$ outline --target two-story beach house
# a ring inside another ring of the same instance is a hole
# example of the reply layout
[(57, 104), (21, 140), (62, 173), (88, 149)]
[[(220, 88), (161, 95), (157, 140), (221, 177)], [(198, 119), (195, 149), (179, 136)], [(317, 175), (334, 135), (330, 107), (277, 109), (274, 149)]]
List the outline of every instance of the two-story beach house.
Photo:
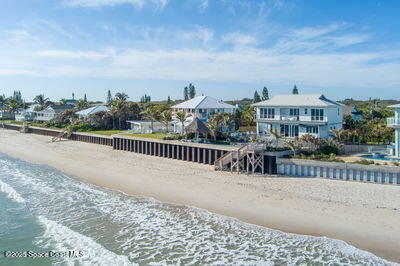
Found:
[[(200, 121), (205, 122), (209, 119), (211, 115), (222, 113), (229, 113), (234, 114), (237, 108), (236, 106), (232, 105), (226, 103), (221, 100), (218, 100), (209, 96), (199, 96), (194, 98), (173, 106), (172, 107), (174, 113), (178, 112), (182, 112), (187, 113), (188, 117), (184, 123), (185, 127), (191, 123), (196, 116)], [(181, 132), (181, 123), (177, 119), (173, 117), (173, 121), (174, 127), (176, 132)]]
[(394, 155), (398, 158), (400, 158), (400, 104), (396, 104), (398, 105), (393, 105), (388, 107), (395, 108), (395, 117), (388, 118), (387, 121), (387, 125), (395, 129), (395, 140)]
[(342, 128), (343, 120), (343, 105), (334, 101), (328, 99), (323, 95), (308, 95), (297, 94), (293, 95), (277, 95), (268, 100), (254, 104), (256, 111), (257, 134), (260, 139), (271, 137), (271, 130), (279, 132), (283, 138), (291, 138), (300, 137), (306, 134), (310, 134), (327, 139), (330, 135), (330, 130), (338, 130)]
[(58, 114), (64, 111), (72, 109), (76, 106), (72, 105), (50, 105), (44, 109), (36, 112), (36, 116), (35, 120), (42, 122), (46, 122), (51, 120), (52, 119)]

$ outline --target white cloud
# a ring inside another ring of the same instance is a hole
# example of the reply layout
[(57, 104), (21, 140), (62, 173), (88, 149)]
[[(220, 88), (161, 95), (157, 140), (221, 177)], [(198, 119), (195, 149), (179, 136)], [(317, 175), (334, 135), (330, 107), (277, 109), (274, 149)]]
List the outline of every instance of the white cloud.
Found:
[(92, 51), (84, 52), (78, 51), (78, 52), (63, 50), (42, 50), (44, 51), (39, 51), (35, 53), (33, 53), (33, 56), (38, 57), (46, 58), (67, 59), (103, 59), (109, 56), (105, 53), (94, 52)]
[(204, 12), (207, 8), (209, 4), (209, 0), (195, 0), (199, 2), (199, 8), (201, 12)]
[(253, 36), (248, 35), (240, 32), (232, 32), (222, 36), (222, 41), (226, 43), (230, 43), (235, 45), (238, 46), (251, 46), (257, 44), (257, 39)]
[[(43, 77), (99, 77), (140, 79), (177, 80), (181, 81), (194, 80), (259, 83), (263, 82), (271, 85), (293, 83), (299, 83), (305, 86), (347, 88), (398, 88), (400, 84), (398, 76), (400, 69), (400, 54), (396, 49), (374, 52), (363, 51), (351, 52), (338, 52), (340, 48), (344, 48), (368, 41), (369, 35), (339, 32), (344, 24), (333, 24), (323, 27), (305, 28), (287, 31), (281, 38), (269, 40), (261, 46), (260, 36), (241, 31), (228, 33), (217, 37), (212, 29), (196, 26), (190, 26), (185, 30), (161, 27), (157, 28), (130, 28), (129, 38), (135, 41), (126, 46), (110, 47), (89, 50), (75, 49), (62, 49), (54, 46), (38, 49), (27, 48), (23, 52), (11, 49), (0, 49), (0, 75), (25, 75)], [(16, 39), (29, 38), (29, 32), (15, 31), (12, 36)]]
[(140, 8), (147, 4), (155, 4), (158, 9), (162, 9), (163, 8), (167, 5), (169, 0), (68, 0), (63, 3), (67, 6), (76, 7), (95, 8), (107, 6), (113, 6), (123, 4), (129, 4), (134, 6)]
[[(131, 49), (120, 51), (109, 49), (98, 51), (65, 51), (61, 50), (36, 52), (33, 57), (27, 59), (26, 55), (16, 60), (13, 56), (0, 62), (0, 75), (27, 75), (45, 77), (99, 77), (141, 79), (176, 80), (198, 80), (236, 82), (263, 82), (273, 85), (285, 83), (300, 83), (304, 86), (322, 87), (367, 88), (394, 88), (400, 86), (400, 80), (398, 76), (400, 69), (400, 60), (384, 62), (394, 56), (393, 50), (382, 53), (354, 53), (296, 54), (280, 54), (268, 49), (244, 48), (224, 51), (212, 51), (203, 49), (155, 50), (145, 50)], [(400, 54), (394, 54), (399, 58)], [(100, 64), (97, 60), (103, 60)], [(377, 60), (382, 62), (377, 64)]]

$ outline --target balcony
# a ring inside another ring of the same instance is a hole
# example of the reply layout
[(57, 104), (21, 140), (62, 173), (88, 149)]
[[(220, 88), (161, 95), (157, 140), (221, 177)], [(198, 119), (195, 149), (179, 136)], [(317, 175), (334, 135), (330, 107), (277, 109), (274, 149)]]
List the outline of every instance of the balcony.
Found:
[(395, 128), (399, 127), (400, 129), (400, 120), (399, 118), (391, 117), (389, 118), (387, 118), (387, 126), (390, 127), (397, 127)]
[(288, 121), (299, 121), (300, 119), (300, 117), (298, 116), (281, 116), (281, 119), (279, 120)]
[(302, 122), (300, 123), (315, 124), (324, 124), (328, 121), (328, 117), (324, 116), (286, 116), (288, 115), (283, 116), (275, 115), (274, 118), (268, 117), (263, 117), (259, 116), (257, 117), (257, 121), (262, 122), (277, 122), (277, 123), (281, 122), (292, 123), (297, 123)]

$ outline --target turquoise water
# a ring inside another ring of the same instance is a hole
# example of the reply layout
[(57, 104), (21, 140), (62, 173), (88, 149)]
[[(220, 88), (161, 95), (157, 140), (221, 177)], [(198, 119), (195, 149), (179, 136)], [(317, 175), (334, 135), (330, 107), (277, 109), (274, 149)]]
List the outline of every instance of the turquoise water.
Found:
[[(196, 208), (162, 203), (149, 198), (133, 197), (85, 183), (72, 178), (53, 168), (41, 165), (32, 164), (0, 154), (0, 265), (111, 265), (152, 264), (156, 265), (179, 264), (233, 264), (262, 265), (287, 264), (364, 265), (389, 265), (392, 264), (370, 253), (358, 249), (338, 240), (291, 234), (243, 223), (237, 220), (207, 212)], [(4, 258), (3, 252), (7, 250), (12, 251), (32, 251), (38, 254), (52, 251), (56, 252), (81, 251), (83, 256), (76, 257), (23, 259)]]
[(392, 158), (388, 157), (378, 158), (374, 158), (373, 155), (364, 155), (360, 157), (363, 157), (361, 158), (372, 159), (376, 160), (391, 161), (400, 162), (400, 159)]

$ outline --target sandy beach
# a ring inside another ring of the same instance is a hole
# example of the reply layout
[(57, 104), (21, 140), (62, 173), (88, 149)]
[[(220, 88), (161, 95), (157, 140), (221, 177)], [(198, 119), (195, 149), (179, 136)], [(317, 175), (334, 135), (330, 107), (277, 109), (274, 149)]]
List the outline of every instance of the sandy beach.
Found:
[(215, 172), (211, 166), (120, 151), (113, 151), (111, 147), (71, 141), (52, 142), (50, 137), (21, 133), (14, 131), (0, 129), (0, 152), (31, 162), (53, 166), (66, 173), (104, 187), (119, 190), (131, 195), (151, 197), (161, 201), (198, 207), (220, 214), (237, 218), (243, 221), (287, 232), (328, 237), (343, 240), (350, 244), (373, 253), (390, 261), (400, 262), (400, 254), (399, 250), (400, 236), (400, 186), (308, 178), (249, 176), (224, 172)]

